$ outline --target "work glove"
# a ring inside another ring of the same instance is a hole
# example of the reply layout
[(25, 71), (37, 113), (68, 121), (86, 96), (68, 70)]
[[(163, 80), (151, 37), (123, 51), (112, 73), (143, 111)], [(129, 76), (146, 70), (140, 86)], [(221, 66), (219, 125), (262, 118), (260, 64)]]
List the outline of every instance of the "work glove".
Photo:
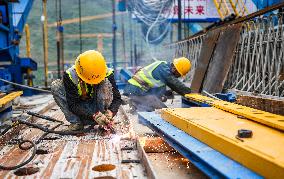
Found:
[(93, 115), (94, 120), (96, 121), (100, 128), (104, 129), (106, 131), (112, 131), (114, 130), (113, 125), (113, 113), (109, 110), (108, 110), (104, 113), (106, 114), (100, 113), (102, 112), (97, 112), (97, 113)]
[(108, 125), (103, 126), (103, 129), (106, 131), (113, 131), (114, 129), (113, 125), (113, 121), (107, 124)]
[(114, 116), (112, 111), (108, 110), (103, 114), (111, 121), (113, 121), (113, 116)]
[(109, 131), (113, 130), (114, 128), (113, 127), (114, 121), (113, 120), (113, 116), (114, 116), (112, 111), (108, 110), (107, 111), (106, 110), (104, 114), (110, 122), (106, 125), (104, 126), (104, 130)]
[(109, 121), (108, 117), (106, 117), (103, 113), (99, 112), (98, 112), (94, 114), (93, 117), (93, 118), (97, 124), (101, 126), (105, 126), (110, 123), (110, 119)]

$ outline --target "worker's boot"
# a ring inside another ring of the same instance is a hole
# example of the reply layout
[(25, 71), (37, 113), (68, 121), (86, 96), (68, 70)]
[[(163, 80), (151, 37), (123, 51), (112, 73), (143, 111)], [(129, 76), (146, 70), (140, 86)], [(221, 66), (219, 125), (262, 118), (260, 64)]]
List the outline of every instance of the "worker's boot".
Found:
[(67, 129), (67, 131), (76, 131), (83, 130), (84, 129), (84, 125), (80, 123), (73, 123), (69, 125)]

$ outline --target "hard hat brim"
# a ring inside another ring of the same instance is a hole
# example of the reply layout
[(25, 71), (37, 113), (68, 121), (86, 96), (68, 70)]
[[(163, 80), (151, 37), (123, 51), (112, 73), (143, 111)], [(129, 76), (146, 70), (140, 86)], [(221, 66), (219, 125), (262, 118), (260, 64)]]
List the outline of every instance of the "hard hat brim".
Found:
[(179, 69), (176, 62), (174, 60), (173, 64), (175, 68), (177, 71), (181, 76), (182, 77), (186, 76), (186, 74), (183, 74)]

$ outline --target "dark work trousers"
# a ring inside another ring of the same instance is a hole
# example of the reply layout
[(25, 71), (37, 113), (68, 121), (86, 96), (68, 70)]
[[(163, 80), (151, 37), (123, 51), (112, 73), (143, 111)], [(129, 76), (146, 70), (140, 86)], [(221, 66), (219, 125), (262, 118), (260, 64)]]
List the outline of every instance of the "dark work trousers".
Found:
[[(71, 123), (75, 123), (90, 124), (95, 124), (94, 121), (88, 120), (86, 120), (82, 121), (79, 117), (74, 114), (69, 110), (68, 105), (66, 99), (66, 94), (65, 89), (63, 83), (63, 81), (59, 79), (56, 80), (51, 83), (51, 91), (54, 99), (57, 104), (60, 108), (64, 114), (67, 121)], [(88, 108), (95, 113), (96, 110), (97, 112), (97, 107), (95, 102), (93, 101), (95, 100), (91, 100), (83, 103), (81, 104), (85, 106), (84, 107)]]
[(167, 107), (161, 100), (161, 99), (154, 95), (150, 95), (140, 96), (131, 95), (129, 96), (130, 100), (130, 105), (134, 107), (138, 111), (145, 111), (150, 112), (155, 110), (156, 109), (167, 108)]
[(147, 91), (145, 91), (140, 88), (128, 83), (124, 89), (124, 95), (129, 97), (130, 99), (130, 106), (134, 107), (137, 111), (145, 111), (150, 112), (155, 110), (156, 109), (167, 108), (167, 107), (161, 100), (161, 96), (163, 96), (164, 95), (166, 91), (166, 87), (165, 86), (158, 88), (151, 89)]

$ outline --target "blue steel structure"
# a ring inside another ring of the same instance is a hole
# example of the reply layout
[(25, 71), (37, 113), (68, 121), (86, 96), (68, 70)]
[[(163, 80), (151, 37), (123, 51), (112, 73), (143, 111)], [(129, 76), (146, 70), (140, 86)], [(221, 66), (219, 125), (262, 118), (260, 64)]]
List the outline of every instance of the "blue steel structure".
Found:
[(284, 0), (252, 0), (253, 2), (256, 6), (258, 10), (264, 9), (265, 8), (279, 3), (284, 2)]
[(125, 82), (129, 80), (133, 75), (133, 74), (130, 70), (126, 69), (124, 69), (124, 68), (120, 70), (120, 75), (125, 81)]
[(192, 137), (164, 120), (158, 115), (154, 112), (139, 112), (139, 120), (153, 130), (162, 138), (169, 144), (185, 157), (189, 159), (194, 165), (211, 178), (255, 178), (253, 179), (263, 178), (263, 177), (254, 172), (235, 161), (227, 157), (221, 153), (213, 149), (207, 145)]
[[(34, 0), (2, 0), (0, 3), (0, 78), (22, 84), (25, 77), (26, 78), (33, 78), (26, 75), (28, 69), (33, 70), (37, 70), (37, 63), (33, 59), (29, 58), (23, 58), (19, 56), (19, 45), (23, 30), (29, 13), (32, 7)], [(0, 82), (0, 90), (6, 92), (10, 90), (12, 87), (2, 82)]]
[(226, 101), (231, 102), (235, 102), (236, 100), (236, 94), (230, 92), (228, 93), (216, 93), (215, 96), (220, 99)]

